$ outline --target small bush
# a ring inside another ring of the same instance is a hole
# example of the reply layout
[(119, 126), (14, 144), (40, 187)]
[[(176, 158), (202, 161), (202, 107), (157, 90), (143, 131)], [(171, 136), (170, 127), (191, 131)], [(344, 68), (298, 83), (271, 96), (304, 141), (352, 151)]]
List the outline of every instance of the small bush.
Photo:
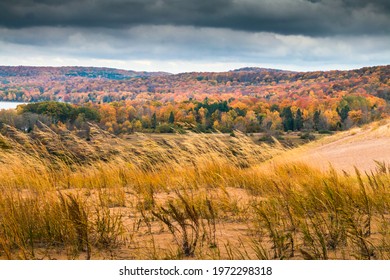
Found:
[(300, 139), (312, 141), (316, 139), (316, 137), (312, 134), (308, 132), (303, 133), (300, 137)]
[(326, 130), (319, 130), (318, 133), (321, 134), (326, 134), (331, 135), (334, 133), (332, 131)]
[(162, 124), (157, 127), (156, 132), (161, 133), (173, 133), (174, 131), (173, 126), (169, 124)]

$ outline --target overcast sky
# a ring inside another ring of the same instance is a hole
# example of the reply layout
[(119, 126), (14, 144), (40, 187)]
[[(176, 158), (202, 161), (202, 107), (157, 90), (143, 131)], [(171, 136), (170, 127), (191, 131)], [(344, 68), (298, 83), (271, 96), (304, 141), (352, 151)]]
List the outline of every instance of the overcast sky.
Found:
[(0, 0), (0, 65), (63, 66), (67, 65), (102, 66), (134, 70), (178, 72), (199, 71), (221, 71), (250, 66), (296, 70), (352, 69), (366, 66), (390, 64), (390, 0), (363, 0)]

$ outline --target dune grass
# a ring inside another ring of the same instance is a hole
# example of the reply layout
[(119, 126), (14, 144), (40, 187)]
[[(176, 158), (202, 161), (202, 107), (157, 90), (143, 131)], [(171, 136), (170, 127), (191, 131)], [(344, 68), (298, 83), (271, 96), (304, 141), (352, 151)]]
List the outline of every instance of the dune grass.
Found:
[[(378, 163), (378, 169), (370, 173), (341, 174), (334, 170), (322, 172), (307, 165), (298, 163), (271, 165), (262, 165), (265, 161), (284, 151), (280, 146), (255, 145), (247, 136), (237, 132), (236, 136), (191, 134), (159, 139), (139, 134), (136, 140), (127, 141), (115, 138), (98, 131), (92, 132), (92, 141), (85, 141), (74, 136), (45, 128), (35, 133), (34, 138), (22, 135), (23, 141), (9, 135), (2, 136), (3, 147), (0, 151), (0, 258), (5, 259), (390, 259), (390, 253), (390, 168), (384, 163)], [(56, 149), (56, 141), (64, 142), (61, 135), (66, 135), (68, 144)], [(50, 150), (41, 138), (52, 138)]]

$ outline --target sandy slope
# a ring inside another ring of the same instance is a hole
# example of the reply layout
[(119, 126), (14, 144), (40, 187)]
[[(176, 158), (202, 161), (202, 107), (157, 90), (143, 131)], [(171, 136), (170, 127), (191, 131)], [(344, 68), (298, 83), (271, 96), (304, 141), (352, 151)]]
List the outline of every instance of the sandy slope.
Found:
[(290, 160), (304, 162), (324, 170), (328, 169), (332, 165), (337, 170), (343, 170), (349, 172), (353, 171), (355, 166), (362, 171), (367, 171), (374, 170), (377, 166), (376, 161), (390, 163), (390, 120), (379, 122), (362, 128), (356, 128), (346, 132), (342, 132), (332, 136), (324, 138), (320, 140), (290, 151), (275, 160), (276, 162)]

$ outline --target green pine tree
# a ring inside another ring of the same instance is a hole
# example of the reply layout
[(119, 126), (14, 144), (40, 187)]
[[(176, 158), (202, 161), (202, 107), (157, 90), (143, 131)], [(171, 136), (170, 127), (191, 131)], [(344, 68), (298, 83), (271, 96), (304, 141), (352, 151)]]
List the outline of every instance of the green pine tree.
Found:
[(174, 114), (171, 110), (168, 121), (170, 124), (173, 124), (175, 120)]

